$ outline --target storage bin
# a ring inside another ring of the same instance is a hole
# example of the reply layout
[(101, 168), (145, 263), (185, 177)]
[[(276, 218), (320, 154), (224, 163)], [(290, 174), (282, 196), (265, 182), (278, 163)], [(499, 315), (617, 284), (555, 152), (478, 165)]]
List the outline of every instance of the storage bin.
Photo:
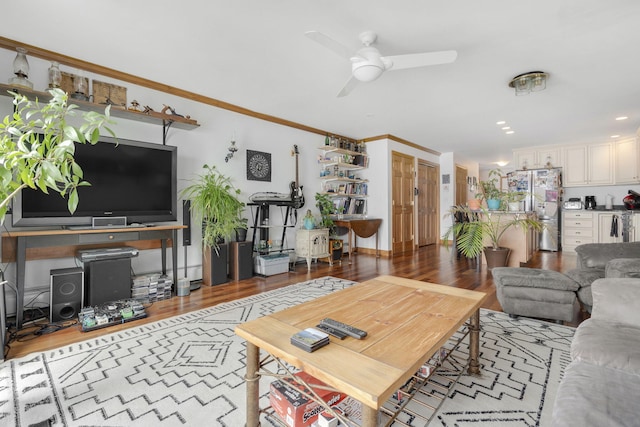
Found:
[(256, 274), (264, 275), (267, 276), (284, 273), (288, 271), (289, 263), (289, 255), (285, 253), (278, 253), (275, 254), (256, 256), (254, 264)]

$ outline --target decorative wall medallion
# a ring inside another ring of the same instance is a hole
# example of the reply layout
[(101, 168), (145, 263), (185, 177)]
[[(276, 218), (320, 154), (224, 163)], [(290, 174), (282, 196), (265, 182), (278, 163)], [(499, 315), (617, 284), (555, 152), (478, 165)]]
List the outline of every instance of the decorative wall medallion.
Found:
[(271, 182), (271, 154), (269, 153), (250, 150), (247, 150), (247, 179), (251, 180)]

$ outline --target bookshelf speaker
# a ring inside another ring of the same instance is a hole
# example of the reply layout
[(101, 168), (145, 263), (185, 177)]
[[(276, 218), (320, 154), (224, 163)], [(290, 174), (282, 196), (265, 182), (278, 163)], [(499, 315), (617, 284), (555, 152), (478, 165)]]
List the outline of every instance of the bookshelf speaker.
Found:
[(241, 280), (249, 278), (253, 276), (253, 265), (252, 242), (248, 241), (241, 242), (230, 242), (229, 265), (229, 275), (232, 280)]
[(75, 319), (82, 308), (83, 300), (83, 284), (84, 274), (82, 268), (76, 267), (74, 268), (56, 269), (50, 271), (50, 322), (56, 322)]
[(187, 227), (182, 230), (183, 246), (191, 246), (191, 219), (190, 204), (191, 206), (190, 200), (183, 200), (183, 224)]

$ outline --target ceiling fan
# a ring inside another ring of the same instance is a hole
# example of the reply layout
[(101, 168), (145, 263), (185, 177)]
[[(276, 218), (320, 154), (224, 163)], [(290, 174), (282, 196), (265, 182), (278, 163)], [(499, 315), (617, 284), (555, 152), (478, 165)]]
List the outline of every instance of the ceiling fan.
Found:
[(452, 50), (411, 54), (391, 56), (382, 56), (378, 50), (372, 45), (378, 36), (372, 30), (360, 33), (359, 38), (364, 46), (355, 53), (347, 47), (324, 34), (317, 31), (307, 31), (305, 35), (320, 44), (342, 57), (352, 62), (352, 76), (339, 93), (338, 97), (346, 96), (357, 86), (358, 82), (372, 82), (382, 75), (384, 71), (389, 71), (450, 63), (457, 59), (457, 52)]

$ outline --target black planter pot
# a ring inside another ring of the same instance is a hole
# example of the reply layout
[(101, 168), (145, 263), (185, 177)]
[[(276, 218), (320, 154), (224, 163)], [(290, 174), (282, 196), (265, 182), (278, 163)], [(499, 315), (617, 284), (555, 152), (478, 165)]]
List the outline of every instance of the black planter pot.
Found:
[(495, 249), (492, 247), (484, 247), (484, 253), (487, 264), (487, 268), (490, 270), (495, 267), (500, 267), (507, 266), (508, 260), (511, 250), (508, 248), (499, 248)]
[(247, 229), (243, 228), (236, 228), (235, 231), (236, 237), (236, 241), (238, 242), (242, 242), (246, 241), (247, 233)]

